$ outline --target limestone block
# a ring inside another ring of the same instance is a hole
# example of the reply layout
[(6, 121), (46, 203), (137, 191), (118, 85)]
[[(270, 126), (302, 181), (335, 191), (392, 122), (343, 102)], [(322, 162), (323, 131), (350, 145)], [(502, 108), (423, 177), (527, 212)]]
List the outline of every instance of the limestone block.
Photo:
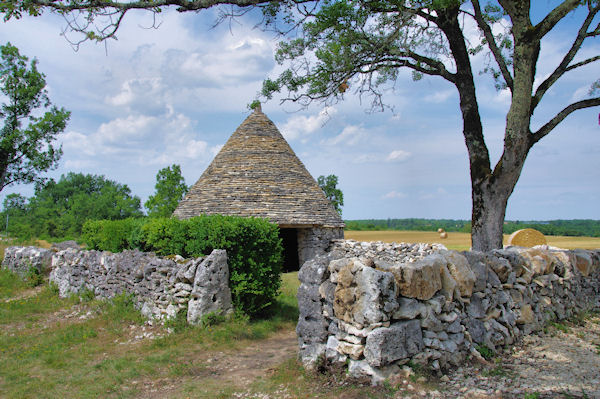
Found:
[(530, 304), (524, 304), (520, 306), (519, 316), (516, 321), (517, 324), (528, 324), (532, 323), (536, 321), (535, 315)]
[(426, 312), (426, 306), (421, 302), (411, 298), (400, 297), (398, 300), (399, 307), (393, 314), (393, 319), (407, 319), (411, 320), (416, 318)]
[(473, 289), (475, 292), (479, 291), (483, 291), (486, 287), (488, 276), (488, 267), (486, 261), (486, 257), (484, 253), (477, 251), (466, 251), (462, 253), (467, 259), (472, 270), (476, 277), (476, 280)]
[(391, 324), (389, 328), (379, 328), (372, 331), (367, 337), (364, 352), (365, 358), (370, 365), (376, 367), (380, 367), (391, 363), (401, 359), (405, 359), (423, 350), (424, 346), (421, 328), (418, 320), (412, 320), (410, 321), (403, 321)]
[(298, 274), (298, 279), (302, 282), (308, 284), (321, 284), (325, 278), (325, 274), (327, 270), (327, 258), (322, 256), (318, 256), (306, 262), (302, 266)]
[(392, 365), (380, 368), (372, 367), (366, 360), (350, 360), (348, 367), (348, 376), (356, 378), (362, 378), (366, 377), (371, 379), (372, 385), (378, 385), (382, 383), (387, 379), (396, 374), (400, 371), (400, 367), (396, 365)]
[(592, 269), (593, 264), (591, 255), (587, 251), (575, 250), (573, 253), (575, 257), (575, 265), (581, 274), (586, 277), (589, 276)]
[(319, 362), (319, 359), (326, 354), (326, 350), (327, 348), (325, 343), (311, 343), (309, 344), (300, 344), (298, 356), (302, 362), (305, 369), (310, 371), (314, 371)]
[(457, 252), (453, 251), (441, 251), (442, 256), (446, 259), (448, 269), (455, 281), (462, 297), (469, 297), (472, 295), (473, 287), (475, 283), (476, 277), (471, 269), (467, 260), (464, 256)]
[(365, 346), (361, 344), (354, 344), (343, 341), (338, 341), (336, 350), (342, 354), (348, 355), (351, 359), (357, 360), (361, 358), (363, 354)]
[(187, 317), (188, 323), (193, 324), (199, 323), (204, 315), (211, 313), (227, 314), (232, 312), (233, 308), (231, 300), (231, 292), (229, 286), (229, 270), (227, 262), (227, 255), (225, 250), (214, 250), (211, 254), (205, 258), (197, 268), (190, 300), (188, 304), (188, 312)]
[(358, 259), (354, 259), (339, 270), (338, 277), (338, 283), (335, 290), (333, 307), (335, 316), (339, 319), (352, 324), (360, 328), (371, 324), (390, 320), (391, 316), (398, 306), (396, 299), (396, 289), (393, 275), (364, 265)]
[(441, 256), (437, 255), (431, 255), (412, 263), (406, 263), (400, 264), (390, 270), (393, 274), (400, 294), (405, 297), (427, 300), (434, 296), (436, 292), (442, 288), (441, 269), (445, 262)]
[(448, 301), (452, 301), (454, 297), (455, 292), (457, 289), (457, 283), (452, 276), (446, 265), (442, 265), (440, 274), (442, 285), (441, 291)]

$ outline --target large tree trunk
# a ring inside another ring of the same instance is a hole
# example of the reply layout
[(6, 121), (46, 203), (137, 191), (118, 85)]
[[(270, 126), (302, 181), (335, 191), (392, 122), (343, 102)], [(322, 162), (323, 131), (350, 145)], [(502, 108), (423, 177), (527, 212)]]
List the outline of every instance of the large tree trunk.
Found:
[(472, 228), (471, 232), (472, 250), (483, 251), (488, 251), (494, 249), (502, 248), (503, 244), (503, 227), (508, 199), (511, 194), (516, 183), (516, 179), (512, 182), (506, 181), (501, 184), (498, 182), (491, 182), (487, 179), (479, 184), (472, 182)]
[(458, 7), (441, 9), (439, 13), (438, 25), (447, 38), (456, 66), (454, 81), (459, 93), (460, 105), (463, 121), (463, 134), (469, 155), (472, 192), (472, 249), (482, 251), (503, 248), (503, 226), (508, 200), (518, 180), (527, 155), (533, 143), (530, 128), (531, 95), (535, 73), (535, 67), (539, 52), (539, 41), (531, 36), (531, 29), (528, 0), (503, 0), (507, 5), (513, 24), (513, 36), (515, 40), (513, 60), (514, 75), (511, 107), (507, 115), (503, 154), (492, 172), (488, 149), (484, 139), (471, 65), (465, 39), (458, 20)]

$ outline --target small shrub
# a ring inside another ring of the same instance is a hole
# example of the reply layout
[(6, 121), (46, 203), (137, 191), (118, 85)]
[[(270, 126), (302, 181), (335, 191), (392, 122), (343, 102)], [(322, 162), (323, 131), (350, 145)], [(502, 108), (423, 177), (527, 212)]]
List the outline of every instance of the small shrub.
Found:
[(485, 345), (477, 345), (476, 348), (476, 350), (480, 353), (483, 358), (487, 360), (491, 360), (494, 356), (495, 355), (493, 351)]
[(140, 230), (145, 221), (144, 219), (136, 218), (129, 218), (121, 220), (89, 220), (84, 223), (82, 230), (82, 239), (86, 244), (89, 249), (100, 250), (115, 252), (120, 252), (126, 249), (140, 248)]
[(206, 314), (201, 317), (201, 325), (206, 328), (218, 325), (226, 321), (226, 316), (219, 313), (213, 312), (209, 312), (211, 313)]
[(123, 322), (128, 322), (136, 324), (143, 324), (144, 318), (140, 312), (135, 306), (135, 295), (124, 292), (123, 293), (116, 295), (108, 301), (103, 301), (101, 307), (104, 311), (104, 316), (107, 320), (121, 324)]
[(81, 302), (89, 302), (95, 299), (95, 292), (90, 289), (86, 287), (77, 294)]
[(127, 219), (116, 221), (90, 221), (85, 224), (83, 230), (84, 240), (89, 248), (116, 252), (126, 249), (137, 248), (144, 251), (151, 251), (162, 256), (178, 254), (186, 258), (208, 255), (215, 249), (225, 249), (227, 253), (230, 276), (229, 280), (234, 307), (251, 316), (263, 314), (274, 304), (281, 284), (282, 248), (278, 227), (264, 219), (214, 215), (204, 215), (185, 220), (166, 218)]
[(26, 273), (24, 278), (26, 282), (29, 287), (36, 287), (40, 285), (44, 282), (44, 277), (36, 267), (32, 265), (30, 265)]
[(172, 330), (175, 333), (179, 333), (186, 330), (186, 329), (191, 328), (187, 321), (187, 309), (184, 308), (179, 310), (175, 317), (171, 318), (167, 318), (164, 323), (165, 327)]
[(550, 322), (551, 325), (558, 330), (564, 333), (569, 333), (570, 331), (569, 327), (564, 324), (565, 323), (555, 322)]
[(54, 295), (58, 296), (60, 291), (58, 285), (53, 281), (49, 281), (48, 288), (50, 292)]

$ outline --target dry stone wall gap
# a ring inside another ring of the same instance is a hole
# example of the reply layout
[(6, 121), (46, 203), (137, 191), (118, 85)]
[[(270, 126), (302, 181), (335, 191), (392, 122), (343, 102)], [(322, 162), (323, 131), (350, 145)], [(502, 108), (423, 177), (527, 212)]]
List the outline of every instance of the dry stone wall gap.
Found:
[(187, 321), (192, 324), (198, 324), (204, 315), (211, 313), (227, 314), (233, 311), (229, 281), (229, 271), (226, 250), (214, 250), (209, 256), (186, 260), (181, 257), (165, 258), (134, 250), (130, 250), (119, 253), (96, 251), (87, 251), (74, 248), (69, 248), (55, 252), (51, 250), (32, 247), (10, 247), (5, 250), (5, 258), (1, 265), (23, 276), (32, 266), (41, 271), (51, 270), (49, 279), (56, 284), (62, 297), (88, 290), (92, 291), (99, 298), (110, 298), (121, 293), (129, 293), (134, 295), (137, 306), (146, 317), (160, 319), (175, 317), (180, 311), (187, 311)]
[(494, 351), (514, 343), (525, 335), (541, 329), (547, 321), (567, 318), (581, 310), (600, 309), (600, 250), (591, 251), (579, 250), (571, 251), (542, 247), (526, 248), (514, 247), (485, 253), (448, 251), (443, 245), (364, 243), (348, 240), (335, 240), (327, 252), (304, 263), (299, 272), (300, 285), (298, 297), (300, 315), (297, 327), (300, 358), (308, 369), (323, 364), (347, 364), (349, 375), (357, 377), (368, 377), (377, 383), (400, 371), (401, 366), (411, 361), (438, 370), (459, 365), (471, 356), (481, 356), (476, 348), (486, 347)]

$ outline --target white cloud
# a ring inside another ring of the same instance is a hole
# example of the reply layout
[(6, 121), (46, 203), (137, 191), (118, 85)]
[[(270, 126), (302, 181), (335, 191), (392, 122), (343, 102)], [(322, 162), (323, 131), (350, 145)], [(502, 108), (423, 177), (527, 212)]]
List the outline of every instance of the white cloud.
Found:
[(392, 150), (394, 151), (390, 152), (386, 158), (386, 161), (391, 162), (398, 162), (403, 161), (407, 159), (411, 156), (411, 153), (403, 150)]
[(445, 90), (441, 91), (438, 91), (430, 95), (424, 97), (424, 101), (429, 102), (436, 103), (440, 103), (444, 102), (454, 94), (456, 92), (453, 90)]
[(363, 126), (350, 125), (345, 127), (340, 134), (330, 139), (323, 141), (323, 144), (330, 145), (347, 145), (351, 146), (357, 144), (369, 135), (367, 131)]
[(424, 200), (429, 200), (433, 199), (442, 200), (448, 193), (444, 188), (440, 187), (434, 192), (432, 193), (421, 193), (419, 197)]
[(323, 127), (324, 125), (337, 111), (334, 107), (329, 106), (323, 109), (316, 115), (304, 116), (306, 115), (299, 115), (291, 117), (281, 128), (282, 135), (288, 140), (294, 140), (300, 138), (305, 138), (306, 136), (311, 134)]
[(399, 192), (395, 191), (392, 191), (387, 193), (380, 198), (385, 199), (400, 199), (405, 198), (408, 196), (406, 194)]
[(588, 97), (588, 94), (590, 89), (590, 85), (585, 85), (587, 86), (582, 86), (577, 89), (576, 89), (571, 98), (571, 102), (574, 102), (582, 100)]

